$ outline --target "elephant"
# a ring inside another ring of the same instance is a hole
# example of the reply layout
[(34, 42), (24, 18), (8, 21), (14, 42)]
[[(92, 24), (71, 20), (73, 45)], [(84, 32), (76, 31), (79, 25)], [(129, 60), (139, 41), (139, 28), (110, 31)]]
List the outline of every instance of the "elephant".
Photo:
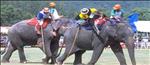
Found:
[[(7, 46), (4, 54), (2, 58), (2, 62), (9, 62), (9, 60), (12, 54), (15, 50), (18, 50), (20, 61), (21, 63), (25, 63), (27, 62), (24, 52), (24, 48), (22, 48), (26, 45), (33, 45), (37, 44), (38, 38), (39, 40), (40, 35), (37, 35), (36, 31), (35, 30), (35, 26), (28, 25), (27, 22), (29, 20), (24, 20), (22, 21), (17, 23), (11, 26), (11, 27), (8, 32), (8, 34), (9, 42)], [(56, 57), (59, 47), (58, 41), (59, 41), (60, 36), (58, 35), (55, 36), (50, 32), (54, 30), (52, 26), (56, 23), (50, 23), (52, 24), (48, 24), (48, 25), (44, 30), (43, 28), (44, 43), (43, 45), (45, 46), (41, 46), (40, 49), (44, 49), (43, 53), (44, 52), (46, 56), (46, 58), (42, 60), (47, 63), (48, 63), (49, 59), (52, 58), (51, 63), (53, 63), (54, 65)], [(57, 31), (57, 30), (54, 26), (56, 33)], [(51, 21), (53, 20), (48, 20)], [(43, 47), (45, 48), (42, 48)]]
[[(66, 48), (64, 54), (56, 59), (56, 61), (58, 65), (62, 65), (66, 58), (71, 55), (74, 54), (75, 54), (75, 59), (73, 64), (76, 65), (81, 65), (82, 63), (82, 54), (87, 50), (93, 50), (92, 58), (88, 64), (89, 65), (95, 65), (95, 64), (99, 58), (103, 51), (106, 46), (110, 45), (110, 47), (116, 56), (120, 64), (121, 65), (127, 65), (126, 62), (120, 42), (124, 42), (127, 47), (132, 64), (132, 65), (136, 65), (134, 50), (134, 37), (133, 39), (134, 33), (132, 31), (130, 26), (126, 22), (115, 24), (117, 25), (111, 25), (109, 20), (108, 22), (107, 22), (103, 25), (101, 30), (99, 34), (94, 33), (94, 31), (93, 30), (89, 30), (79, 29), (81, 28), (77, 25), (70, 25), (69, 23), (75, 20), (70, 20), (66, 21), (60, 21), (56, 23), (60, 25), (64, 24), (63, 25), (65, 26), (61, 26), (64, 28), (59, 28), (66, 30), (63, 32), (64, 38), (64, 42), (66, 46)], [(63, 29), (66, 27), (68, 29)], [(67, 27), (68, 25), (69, 27), (69, 28)]]

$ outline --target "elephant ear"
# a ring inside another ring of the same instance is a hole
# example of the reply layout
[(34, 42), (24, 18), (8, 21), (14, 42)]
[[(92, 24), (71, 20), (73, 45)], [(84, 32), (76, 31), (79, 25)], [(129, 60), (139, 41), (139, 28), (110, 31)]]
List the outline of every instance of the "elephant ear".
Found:
[(54, 30), (58, 30), (59, 28), (68, 24), (69, 23), (69, 19), (65, 18), (62, 18), (52, 23), (52, 25), (54, 29)]

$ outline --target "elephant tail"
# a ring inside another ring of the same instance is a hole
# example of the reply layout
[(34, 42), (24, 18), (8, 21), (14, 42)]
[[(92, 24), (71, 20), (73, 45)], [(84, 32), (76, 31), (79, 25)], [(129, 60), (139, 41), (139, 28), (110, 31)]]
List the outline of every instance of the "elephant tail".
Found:
[(60, 49), (59, 53), (56, 55), (56, 57), (60, 56), (60, 55), (62, 51), (62, 49), (64, 45), (64, 43), (63, 43), (61, 48)]

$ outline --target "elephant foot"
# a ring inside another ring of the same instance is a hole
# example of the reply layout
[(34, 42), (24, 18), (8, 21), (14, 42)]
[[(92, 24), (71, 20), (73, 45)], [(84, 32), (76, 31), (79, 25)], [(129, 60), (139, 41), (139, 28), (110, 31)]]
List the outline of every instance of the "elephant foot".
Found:
[(89, 63), (86, 65), (94, 65), (96, 64)]
[(48, 63), (47, 59), (43, 58), (42, 61), (44, 64), (48, 64)]
[(57, 59), (55, 65), (62, 65), (64, 64)]
[(25, 61), (20, 61), (20, 63), (27, 63), (27, 60), (23, 60)]
[(60, 64), (59, 63), (55, 63), (55, 65), (56, 65), (64, 65), (60, 63)]
[(73, 64), (76, 65), (87, 65), (85, 64), (80, 63), (78, 64)]
[(5, 63), (9, 63), (9, 60), (3, 60), (0, 62)]
[(55, 64), (55, 62), (50, 62), (50, 64)]

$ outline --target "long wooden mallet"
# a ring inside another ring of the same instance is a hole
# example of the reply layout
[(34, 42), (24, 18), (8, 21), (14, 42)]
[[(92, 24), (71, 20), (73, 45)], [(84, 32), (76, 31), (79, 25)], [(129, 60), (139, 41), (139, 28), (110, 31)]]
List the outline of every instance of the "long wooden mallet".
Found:
[(43, 50), (45, 54), (45, 48), (44, 43), (45, 45), (44, 37), (43, 28), (41, 24), (40, 28), (41, 26), (41, 32), (42, 38)]

